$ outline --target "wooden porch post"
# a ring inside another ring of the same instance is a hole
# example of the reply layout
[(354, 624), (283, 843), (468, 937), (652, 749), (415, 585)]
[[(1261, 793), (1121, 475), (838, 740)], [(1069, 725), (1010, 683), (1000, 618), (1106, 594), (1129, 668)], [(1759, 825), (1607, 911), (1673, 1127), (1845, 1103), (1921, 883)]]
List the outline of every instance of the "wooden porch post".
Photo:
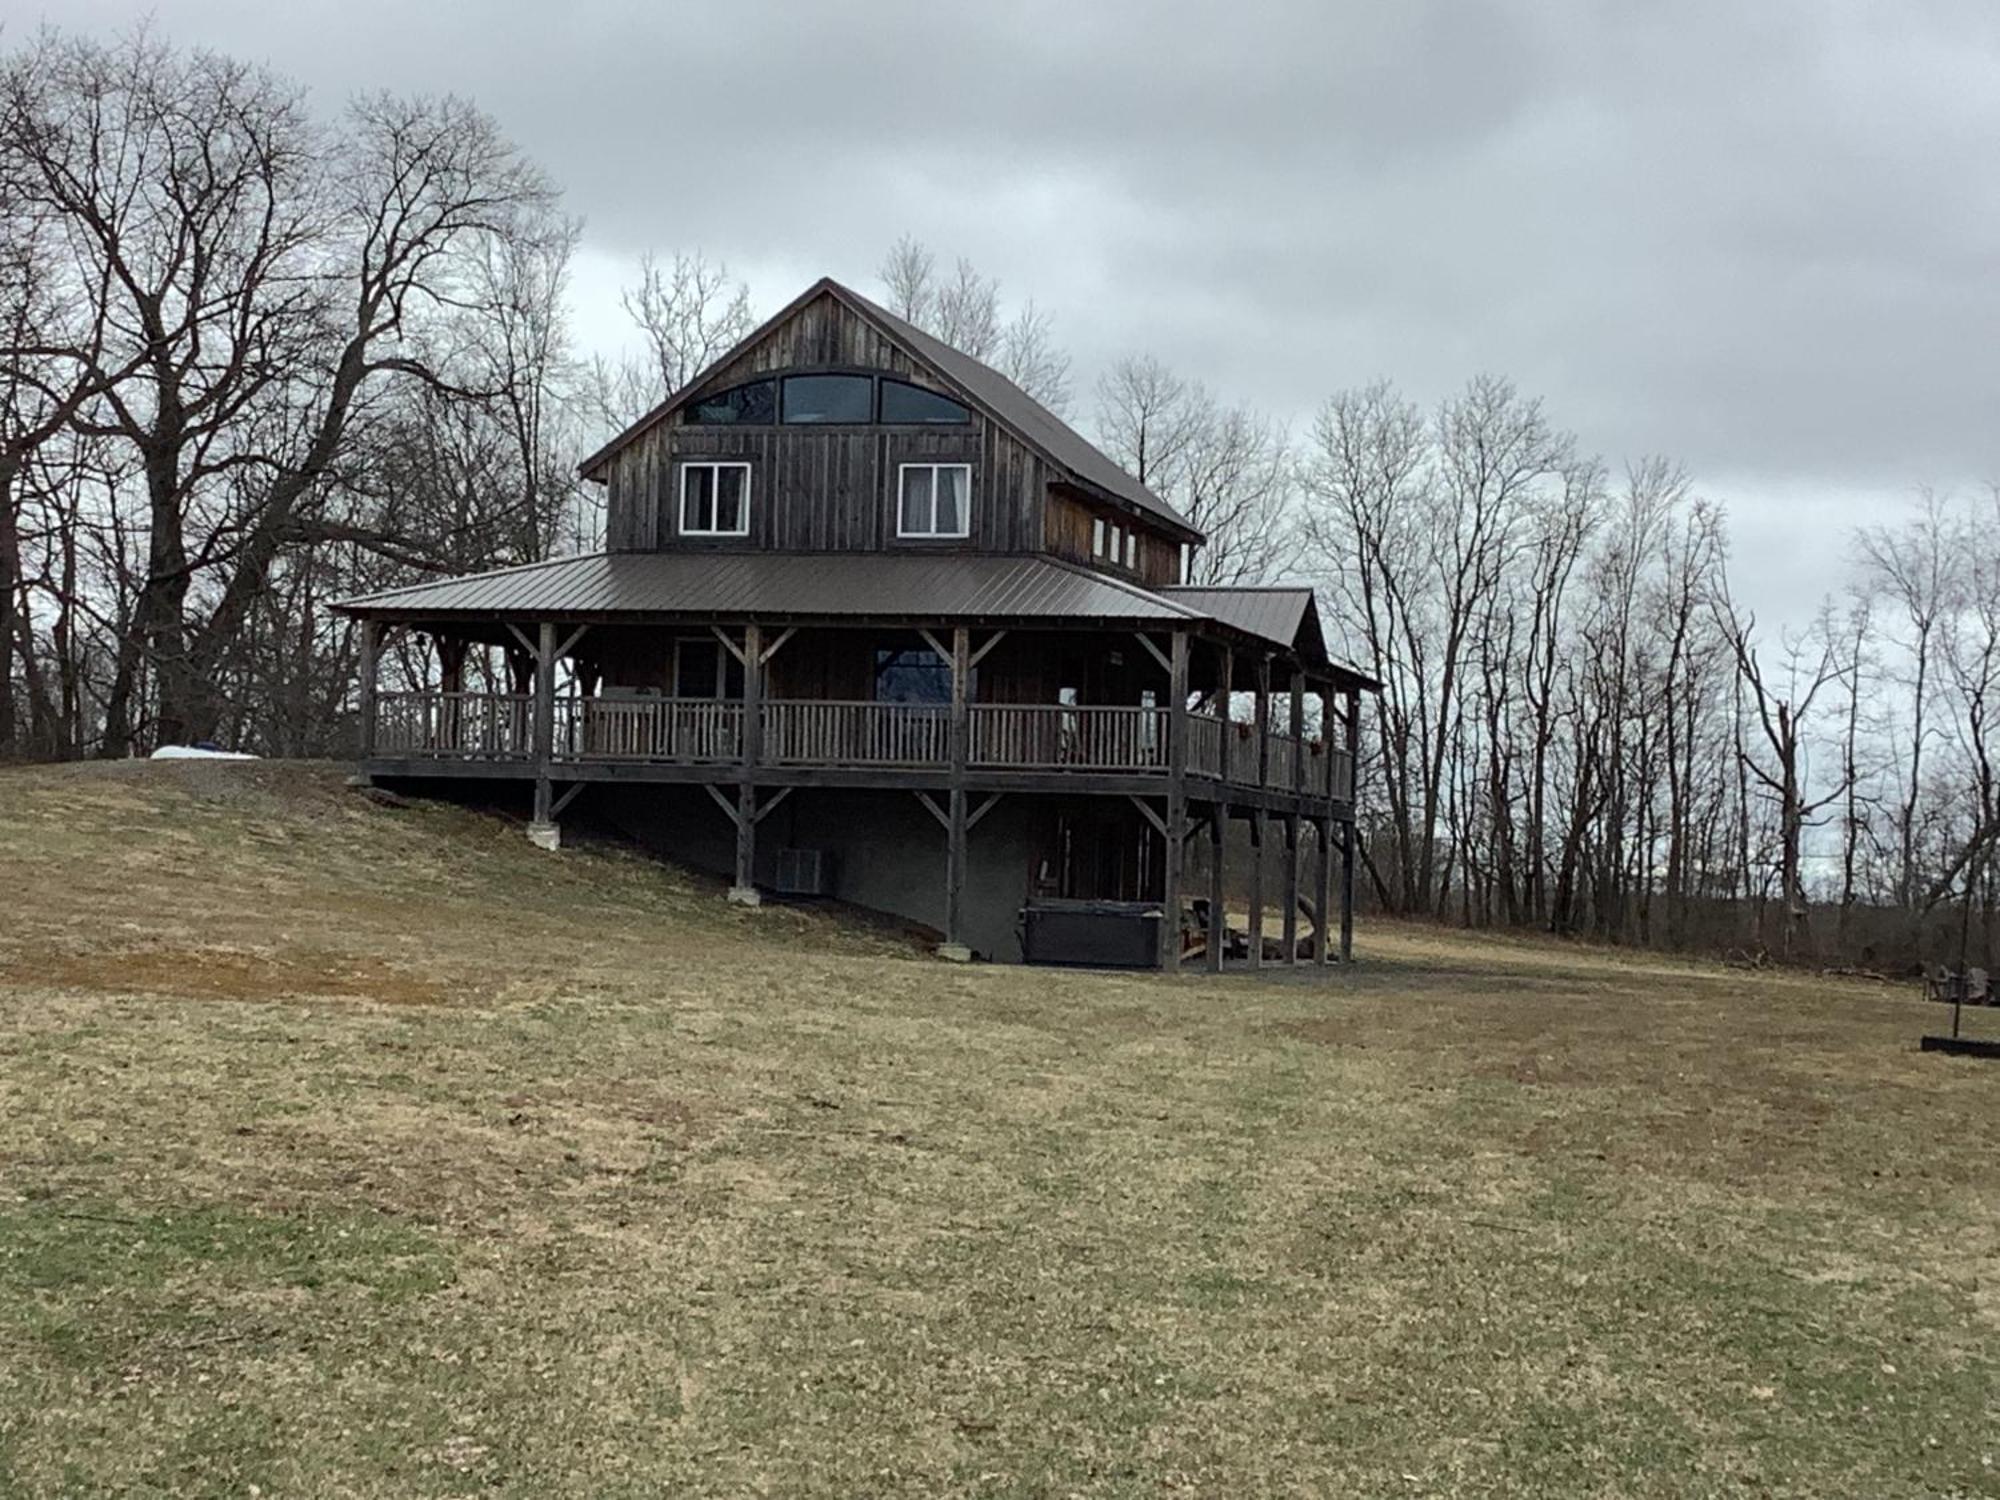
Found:
[(380, 622), (364, 618), (360, 623), (358, 646), (358, 677), (359, 757), (364, 764), (374, 756), (377, 740), (378, 655), (382, 629)]
[(952, 638), (952, 693), (950, 731), (950, 782), (948, 794), (946, 904), (945, 942), (939, 952), (944, 958), (969, 962), (971, 953), (964, 936), (963, 899), (967, 862), (968, 818), (966, 780), (969, 752), (970, 631), (965, 625), (955, 626)]
[(1257, 785), (1268, 785), (1269, 758), (1268, 731), (1270, 689), (1270, 659), (1268, 655), (1259, 656), (1257, 664), (1255, 699), (1256, 743), (1255, 764)]
[(1350, 689), (1346, 695), (1345, 738), (1350, 760), (1350, 786), (1345, 816), (1341, 825), (1341, 900), (1340, 959), (1344, 963), (1352, 963), (1352, 949), (1355, 879), (1355, 819), (1358, 807), (1359, 773), (1359, 727), (1360, 705), (1358, 691)]
[(762, 759), (763, 644), (761, 626), (753, 621), (744, 627), (742, 711), (742, 777), (738, 786), (734, 883), (727, 894), (730, 901), (751, 906), (762, 904), (755, 882), (756, 788), (751, 775)]
[(554, 729), (554, 678), (556, 663), (556, 623), (545, 619), (539, 624), (534, 661), (533, 741), (534, 790), (530, 837), (540, 847), (555, 849), (559, 840), (552, 814), (553, 798), (551, 772)]
[(1321, 967), (1328, 963), (1330, 947), (1329, 920), (1331, 913), (1330, 814), (1324, 812), (1312, 818), (1315, 842), (1315, 858), (1314, 881), (1317, 917), (1313, 942), (1313, 963)]
[(1298, 911), (1299, 899), (1298, 854), (1299, 814), (1294, 810), (1283, 815), (1283, 833), (1285, 861), (1283, 927), (1284, 963), (1293, 966), (1297, 964)]
[(1293, 669), (1290, 682), (1290, 707), (1291, 763), (1287, 772), (1287, 787), (1295, 796), (1304, 790), (1303, 764), (1304, 748), (1304, 675), (1301, 669)]
[(1261, 968), (1263, 960), (1263, 869), (1265, 854), (1266, 811), (1260, 807), (1252, 807), (1248, 815), (1251, 856), (1248, 893), (1248, 964), (1253, 969)]
[(1220, 720), (1220, 746), (1217, 771), (1219, 781), (1225, 786), (1230, 782), (1233, 732), (1230, 721), (1230, 709), (1233, 691), (1233, 673), (1234, 649), (1225, 643), (1221, 653), (1217, 709)]
[(1171, 632), (1169, 683), (1168, 766), (1163, 869), (1163, 917), (1160, 935), (1160, 965), (1170, 973), (1178, 971), (1180, 962), (1180, 892), (1185, 851), (1186, 817), (1185, 773), (1187, 748), (1186, 715), (1189, 640), (1184, 628)]

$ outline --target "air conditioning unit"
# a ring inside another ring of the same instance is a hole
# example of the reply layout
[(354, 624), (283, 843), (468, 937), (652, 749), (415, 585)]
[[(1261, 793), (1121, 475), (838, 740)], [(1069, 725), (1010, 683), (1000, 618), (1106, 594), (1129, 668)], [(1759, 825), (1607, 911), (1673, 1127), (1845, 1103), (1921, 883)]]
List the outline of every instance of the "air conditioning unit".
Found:
[(780, 848), (777, 853), (774, 887), (779, 894), (792, 895), (824, 896), (830, 894), (833, 880), (833, 860), (830, 853), (823, 850), (800, 848)]

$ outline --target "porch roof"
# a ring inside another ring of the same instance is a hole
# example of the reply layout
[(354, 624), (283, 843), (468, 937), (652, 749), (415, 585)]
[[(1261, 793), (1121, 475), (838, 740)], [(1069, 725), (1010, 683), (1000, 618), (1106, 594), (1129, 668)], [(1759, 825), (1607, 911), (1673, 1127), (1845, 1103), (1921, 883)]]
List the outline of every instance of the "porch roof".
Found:
[(1279, 647), (1360, 686), (1374, 685), (1361, 674), (1328, 660), (1308, 590), (1284, 590), (1282, 598), (1251, 600), (1235, 597), (1261, 591), (1214, 589), (1156, 590), (1043, 555), (719, 552), (597, 553), (426, 582), (345, 599), (332, 606), (341, 613), (383, 621), (448, 622), (556, 620), (625, 623), (719, 620), (934, 623), (1102, 623), (1155, 628), (1202, 624)]

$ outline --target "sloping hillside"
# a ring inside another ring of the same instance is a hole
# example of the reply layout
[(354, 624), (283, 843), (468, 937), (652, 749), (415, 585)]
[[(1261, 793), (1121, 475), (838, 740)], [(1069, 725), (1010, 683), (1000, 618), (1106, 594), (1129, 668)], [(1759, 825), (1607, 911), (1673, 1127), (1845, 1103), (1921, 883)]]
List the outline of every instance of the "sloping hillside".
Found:
[(0, 772), (0, 1495), (891, 1495), (2000, 1495), (2000, 1178), (1992, 1068), (1914, 1050), (1933, 1013), (1898, 991), (1363, 924), (1357, 972), (1211, 980), (951, 966), (833, 917), (728, 907), (716, 887), (616, 853), (532, 851), (515, 825), (443, 807), (373, 805), (324, 768), (182, 764)]
[(751, 913), (723, 902), (721, 885), (606, 845), (567, 850), (555, 857), (531, 847), (518, 823), (432, 801), (377, 802), (345, 786), (345, 771), (326, 765), (192, 761), (78, 765), (0, 772), (0, 889), (9, 892), (8, 920), (0, 925), (0, 979), (65, 988), (239, 999), (327, 996), (428, 1003), (508, 1001), (588, 982), (594, 967), (657, 964), (662, 970), (744, 945), (805, 953), (915, 953), (910, 941), (835, 914), (782, 908)]

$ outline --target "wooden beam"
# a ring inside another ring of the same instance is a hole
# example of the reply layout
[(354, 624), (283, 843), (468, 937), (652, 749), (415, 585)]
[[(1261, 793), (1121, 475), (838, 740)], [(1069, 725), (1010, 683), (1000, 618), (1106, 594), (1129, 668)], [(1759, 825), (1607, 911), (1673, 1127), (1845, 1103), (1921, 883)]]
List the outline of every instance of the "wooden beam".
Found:
[(531, 657), (538, 656), (539, 650), (537, 641), (529, 636), (517, 625), (511, 621), (506, 621), (504, 626), (512, 634), (522, 647)]
[(763, 648), (760, 660), (761, 664), (767, 664), (796, 633), (798, 627), (787, 627), (768, 645)]
[(556, 649), (555, 655), (559, 658), (569, 655), (578, 642), (589, 632), (591, 626), (586, 622), (575, 627)]
[(1304, 790), (1303, 762), (1304, 750), (1304, 672), (1295, 669), (1291, 676), (1290, 705), (1291, 763), (1286, 773), (1286, 788), (1296, 793)]
[(1210, 854), (1208, 878), (1208, 913), (1206, 927), (1207, 967), (1212, 974), (1222, 972), (1227, 938), (1226, 905), (1224, 878), (1226, 821), (1226, 804), (1219, 802), (1211, 805), (1208, 822), (1210, 831)]
[(1231, 700), (1233, 695), (1233, 665), (1235, 653), (1232, 647), (1225, 643), (1222, 647), (1218, 694), (1217, 712), (1221, 720), (1218, 771), (1219, 780), (1226, 786), (1230, 779), (1233, 733), (1230, 717)]
[(970, 665), (976, 667), (994, 647), (1001, 643), (1009, 633), (1006, 629), (1001, 629), (994, 632), (986, 641), (971, 654)]
[(535, 773), (532, 822), (545, 826), (553, 821), (551, 769), (554, 731), (554, 687), (556, 627), (553, 621), (542, 621), (538, 631), (538, 648), (535, 653), (533, 754)]
[(1185, 854), (1187, 711), (1189, 637), (1185, 628), (1172, 631), (1169, 665), (1168, 778), (1165, 816), (1163, 886), (1164, 917), (1161, 933), (1161, 967), (1171, 974), (1179, 970), (1181, 945), (1180, 928), (1181, 881)]
[(378, 657), (382, 633), (381, 623), (372, 619), (363, 619), (359, 624), (358, 647), (358, 750), (360, 759), (366, 761), (374, 755), (377, 732)]
[(753, 815), (756, 822), (760, 823), (788, 799), (795, 789), (793, 786), (784, 786), (776, 789), (769, 798), (756, 807)]
[(1128, 800), (1139, 811), (1154, 830), (1164, 839), (1166, 835), (1166, 823), (1162, 815), (1151, 806), (1147, 800), (1136, 794), (1127, 794)]
[(1267, 784), (1269, 748), (1268, 740), (1271, 657), (1266, 653), (1258, 658), (1256, 667), (1255, 708), (1255, 782), (1261, 787)]
[(1173, 664), (1169, 653), (1163, 651), (1145, 632), (1134, 632), (1136, 638), (1150, 654), (1161, 668), (1171, 674), (1173, 670)]
[(1285, 855), (1285, 870), (1283, 900), (1283, 962), (1290, 967), (1297, 964), (1299, 891), (1298, 849), (1299, 817), (1295, 811), (1282, 814)]
[(948, 830), (950, 826), (950, 817), (946, 810), (939, 807), (933, 799), (930, 792), (918, 789), (914, 794), (918, 801), (928, 810), (941, 826)]
[(711, 625), (709, 630), (738, 663), (747, 665), (744, 648), (737, 644), (721, 626)]
[[(762, 759), (762, 692), (764, 672), (761, 625), (754, 621), (745, 625), (743, 646), (738, 659), (744, 663), (742, 699), (742, 725), (743, 767), (753, 772)], [(735, 899), (754, 902), (755, 876), (756, 787), (747, 775), (738, 785), (739, 808), (735, 857)]]
[(1264, 834), (1266, 814), (1262, 809), (1253, 808), (1248, 811), (1248, 826), (1251, 857), (1248, 887), (1248, 964), (1253, 969), (1261, 968), (1263, 960), (1263, 913), (1264, 909), (1263, 886), (1265, 854)]
[(944, 645), (939, 638), (926, 628), (918, 627), (917, 632), (932, 652), (945, 662), (950, 662), (954, 660), (952, 650)]
[(983, 802), (969, 812), (966, 825), (969, 832), (1002, 800), (1005, 793), (995, 792), (986, 796)]
[(1341, 826), (1341, 880), (1340, 957), (1343, 964), (1352, 962), (1353, 921), (1354, 917), (1356, 818), (1358, 806), (1360, 758), (1360, 697), (1357, 691), (1351, 690), (1346, 694), (1345, 737), (1353, 781)]
[(1312, 818), (1315, 843), (1314, 891), (1317, 914), (1313, 943), (1313, 964), (1324, 967), (1329, 961), (1330, 938), (1328, 917), (1331, 909), (1330, 891), (1331, 879), (1329, 849), (1329, 816), (1323, 815)]
[(582, 781), (577, 781), (570, 784), (553, 803), (550, 810), (551, 820), (560, 817), (567, 807), (589, 783)]
[(963, 900), (968, 859), (967, 841), (970, 828), (965, 780), (969, 757), (970, 631), (961, 624), (953, 628), (950, 656), (952, 679), (949, 812), (947, 823), (946, 917), (946, 944), (957, 949), (964, 948)]
[(715, 782), (702, 782), (703, 788), (734, 825), (739, 817), (740, 811), (738, 802), (725, 795)]

